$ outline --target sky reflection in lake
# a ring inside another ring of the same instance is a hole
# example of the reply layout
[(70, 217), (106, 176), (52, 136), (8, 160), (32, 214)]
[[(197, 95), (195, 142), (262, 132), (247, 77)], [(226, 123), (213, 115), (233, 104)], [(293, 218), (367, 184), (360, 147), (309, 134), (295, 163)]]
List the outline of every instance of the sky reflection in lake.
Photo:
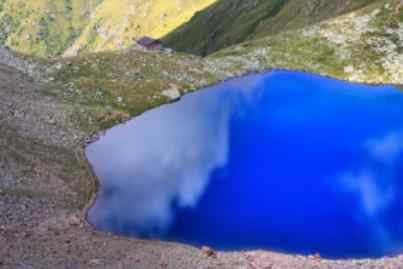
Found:
[(125, 124), (112, 128), (98, 141), (88, 146), (86, 154), (102, 184), (96, 203), (89, 212), (89, 221), (101, 229), (121, 234), (178, 241), (224, 249), (249, 249), (262, 248), (298, 253), (318, 253), (330, 257), (369, 257), (399, 253), (403, 246), (403, 195), (403, 92), (388, 86), (376, 87), (348, 83), (301, 72), (276, 71), (269, 73), (257, 74), (231, 80), (184, 97), (181, 101), (149, 111)]

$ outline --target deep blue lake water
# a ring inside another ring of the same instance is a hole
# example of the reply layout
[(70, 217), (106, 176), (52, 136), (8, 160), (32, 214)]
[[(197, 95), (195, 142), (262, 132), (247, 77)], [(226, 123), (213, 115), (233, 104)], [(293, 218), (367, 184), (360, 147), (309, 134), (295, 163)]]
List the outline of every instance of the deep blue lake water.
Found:
[(374, 257), (403, 253), (403, 92), (390, 86), (372, 86), (353, 84), (306, 73), (283, 71), (274, 71), (234, 79), (185, 96), (178, 102), (154, 109), (124, 124), (115, 127), (86, 149), (87, 156), (101, 182), (101, 188), (96, 202), (88, 214), (89, 221), (100, 229), (125, 235), (190, 243), (197, 246), (206, 245), (220, 250), (264, 249), (303, 254), (319, 253), (323, 256), (334, 258), (359, 257)]

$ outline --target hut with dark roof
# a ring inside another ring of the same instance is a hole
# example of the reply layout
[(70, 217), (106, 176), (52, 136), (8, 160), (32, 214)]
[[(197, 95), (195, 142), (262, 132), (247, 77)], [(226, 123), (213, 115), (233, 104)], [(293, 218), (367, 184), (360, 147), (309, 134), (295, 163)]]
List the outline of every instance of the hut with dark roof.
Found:
[(157, 39), (154, 39), (150, 37), (141, 37), (137, 42), (139, 45), (147, 49), (152, 50), (159, 50), (163, 48), (163, 46), (161, 40)]

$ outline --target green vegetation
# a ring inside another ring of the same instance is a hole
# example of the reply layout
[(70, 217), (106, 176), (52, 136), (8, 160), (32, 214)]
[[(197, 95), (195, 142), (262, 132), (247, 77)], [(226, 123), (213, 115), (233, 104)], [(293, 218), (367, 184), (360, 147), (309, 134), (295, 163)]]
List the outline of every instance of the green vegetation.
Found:
[(251, 69), (259, 70), (271, 68), (282, 68), (303, 70), (359, 82), (401, 84), (403, 79), (403, 54), (401, 53), (403, 41), (402, 28), (403, 30), (402, 16), (403, 10), (396, 12), (392, 1), (378, 1), (359, 10), (302, 29), (282, 32), (278, 34), (245, 42), (225, 49), (209, 56), (208, 59), (225, 66), (246, 71)]
[(189, 0), (167, 1), (151, 0), (145, 2), (141, 0), (124, 0), (120, 1), (110, 0), (42, 0), (24, 1), (0, 0), (0, 46), (8, 46), (16, 51), (45, 57), (54, 57), (64, 55), (75, 55), (79, 52), (91, 52), (111, 49), (113, 50), (127, 48), (133, 45), (138, 37), (148, 35), (158, 38), (170, 32), (190, 19), (196, 11), (205, 8), (216, 0)]
[[(163, 92), (170, 89), (182, 94), (209, 84), (220, 79), (217, 75), (210, 71), (206, 63), (197, 57), (159, 52), (147, 52), (136, 50), (126, 50), (118, 52), (103, 52), (92, 54), (85, 54), (80, 56), (51, 61), (47, 68), (48, 79), (43, 88), (45, 93), (59, 97), (61, 101), (89, 108), (91, 114), (99, 129), (106, 128), (130, 117), (141, 113), (148, 109), (170, 101), (170, 97)], [(83, 125), (87, 125), (87, 119), (84, 119)]]
[(358, 82), (403, 84), (401, 44), (403, 44), (403, 35), (400, 34), (403, 26), (401, 13), (393, 13), (392, 1), (380, 1), (353, 12), (301, 29), (287, 31), (242, 43), (219, 51), (205, 58), (178, 53), (169, 53), (131, 49), (84, 54), (74, 57), (51, 60), (45, 67), (47, 80), (43, 88), (44, 92), (55, 96), (64, 102), (85, 110), (78, 118), (83, 126), (95, 126), (94, 131), (104, 129), (133, 116), (172, 100), (167, 90), (180, 95), (227, 78), (253, 71), (258, 71), (273, 68), (281, 68), (307, 71)]
[(231, 0), (221, 0), (207, 9), (199, 13), (188, 23), (167, 36), (164, 40), (168, 46), (177, 50), (199, 55), (207, 55), (224, 48), (244, 41), (276, 34), (286, 30), (290, 30), (299, 28), (316, 23), (325, 19), (333, 17), (364, 6), (375, 1), (373, 0), (362, 0), (350, 1), (346, 0), (336, 1), (331, 0), (323, 1), (278, 0), (270, 1), (261, 0), (253, 1)]
[(188, 23), (175, 31), (163, 39), (165, 43), (176, 50), (201, 55), (206, 55), (221, 48), (238, 43), (244, 40), (253, 33), (259, 23), (270, 17), (275, 16), (281, 9), (287, 1), (285, 0), (263, 1), (221, 0), (216, 3), (205, 10), (200, 12)]
[[(359, 82), (403, 84), (402, 52), (403, 48), (403, 14), (395, 10), (394, 0), (371, 1), (339, 2), (337, 8), (332, 5), (335, 1), (321, 1), (316, 7), (312, 6), (294, 18), (289, 24), (309, 24), (313, 21), (307, 15), (321, 13), (316, 20), (351, 10), (355, 11), (304, 28), (276, 33), (275, 29), (264, 28), (264, 24), (270, 21), (274, 27), (276, 20), (282, 21), (299, 8), (295, 1), (247, 1), (218, 2), (207, 9), (218, 13), (199, 12), (186, 29), (191, 29), (199, 19), (210, 16), (211, 24), (225, 26), (217, 34), (217, 40), (227, 40), (226, 46), (238, 40), (234, 37), (248, 34), (248, 41), (223, 49), (204, 58), (178, 53), (147, 51), (135, 48), (120, 50), (107, 50), (117, 39), (110, 37), (108, 42), (93, 32), (108, 35), (104, 31), (111, 22), (110, 14), (116, 12), (104, 1), (65, 0), (52, 2), (39, 1), (28, 3), (5, 1), (2, 8), (9, 11), (1, 13), (0, 26), (11, 29), (3, 32), (2, 43), (18, 48), (22, 51), (44, 56), (55, 56), (63, 54), (80, 41), (84, 44), (79, 46), (82, 54), (74, 57), (45, 60), (39, 58), (35, 59), (45, 72), (43, 86), (43, 92), (86, 112), (76, 118), (85, 126), (96, 126), (94, 130), (101, 130), (154, 107), (166, 103), (187, 92), (236, 75), (273, 68), (302, 70)], [(209, 26), (201, 31), (194, 31), (195, 36), (189, 35), (188, 49), (197, 48), (196, 44)], [(27, 42), (19, 38), (31, 30), (37, 34)], [(19, 24), (22, 17), (39, 23), (33, 25)], [(47, 9), (63, 11), (60, 16), (47, 12), (39, 12)], [(88, 21), (88, 12), (94, 11), (97, 6), (92, 21)], [(159, 10), (169, 10), (171, 5), (159, 6)], [(11, 10), (17, 16), (7, 17)], [(102, 52), (92, 53), (83, 53), (94, 50)], [(239, 23), (240, 27), (229, 27)], [(228, 16), (221, 16), (228, 10)], [(265, 37), (258, 37), (267, 31)], [(365, 4), (364, 8), (355, 9)], [(5, 24), (6, 17), (10, 22)]]
[(93, 0), (89, 1), (79, 0), (67, 0), (47, 1), (43, 0), (31, 1), (19, 1), (3, 0), (2, 8), (0, 12), (0, 30), (1, 36), (0, 41), (0, 45), (6, 45), (17, 51), (38, 56), (48, 56), (52, 57), (60, 55), (70, 46), (72, 42), (81, 32), (83, 28), (89, 21), (89, 17), (84, 15), (95, 7), (100, 0)]

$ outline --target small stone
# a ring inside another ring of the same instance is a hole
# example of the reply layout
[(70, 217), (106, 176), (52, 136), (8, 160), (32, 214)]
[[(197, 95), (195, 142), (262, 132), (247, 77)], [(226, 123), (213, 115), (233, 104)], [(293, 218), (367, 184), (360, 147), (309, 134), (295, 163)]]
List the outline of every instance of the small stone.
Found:
[(77, 226), (81, 224), (81, 220), (76, 216), (71, 216), (68, 220), (68, 224), (71, 226)]
[(91, 259), (89, 262), (90, 265), (98, 266), (102, 264), (102, 261), (99, 259)]
[(48, 123), (52, 125), (56, 124), (56, 120), (53, 118), (49, 118), (48, 121)]
[(24, 232), (22, 234), (23, 237), (28, 237), (32, 236), (32, 233), (28, 231)]
[(172, 100), (174, 100), (179, 99), (181, 95), (178, 89), (174, 88), (173, 88), (166, 90), (162, 91), (162, 95), (167, 97)]
[(315, 261), (320, 262), (321, 261), (321, 257), (319, 253), (316, 253), (316, 254), (312, 256), (312, 259)]
[(172, 100), (180, 99), (178, 98), (181, 97), (181, 94), (178, 88), (175, 84), (171, 83), (170, 86), (170, 88), (164, 91), (162, 91), (162, 95), (167, 97)]
[(55, 69), (58, 70), (60, 70), (62, 68), (62, 64), (60, 63), (59, 63), (55, 65)]
[(212, 249), (206, 246), (203, 246), (201, 249), (202, 252), (204, 256), (209, 257), (216, 257), (216, 252)]
[(353, 66), (347, 66), (345, 67), (344, 68), (344, 72), (347, 73), (351, 73), (355, 71), (353, 70), (355, 70)]
[(371, 14), (372, 16), (376, 16), (381, 13), (381, 10), (379, 9), (375, 9)]

